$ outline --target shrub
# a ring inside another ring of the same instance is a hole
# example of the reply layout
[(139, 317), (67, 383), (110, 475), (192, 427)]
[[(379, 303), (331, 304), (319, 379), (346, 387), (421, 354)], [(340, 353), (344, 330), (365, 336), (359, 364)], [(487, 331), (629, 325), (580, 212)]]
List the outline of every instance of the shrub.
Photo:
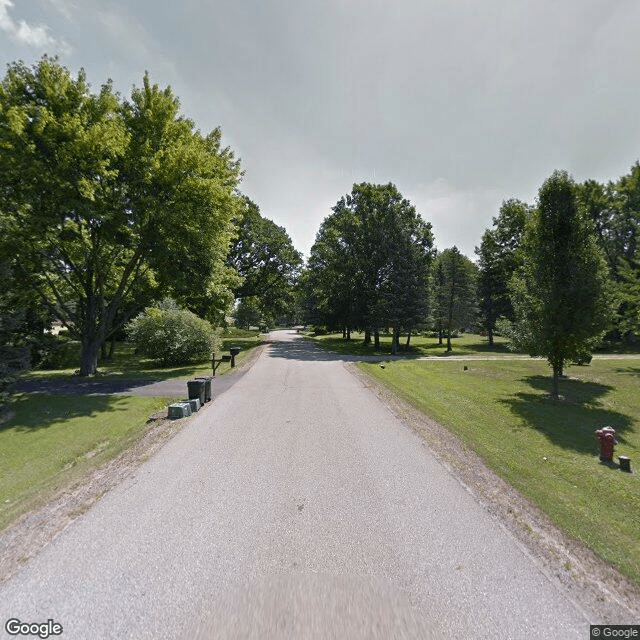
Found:
[(44, 333), (31, 342), (31, 358), (33, 367), (37, 369), (60, 369), (71, 368), (77, 365), (80, 354), (81, 347), (79, 342), (70, 339), (68, 332), (56, 335), (49, 333)]
[(187, 310), (181, 309), (165, 301), (157, 307), (148, 308), (129, 323), (126, 328), (129, 340), (133, 342), (138, 352), (159, 362), (164, 366), (179, 365), (206, 360), (211, 357), (212, 352), (219, 348), (219, 337), (211, 324)]

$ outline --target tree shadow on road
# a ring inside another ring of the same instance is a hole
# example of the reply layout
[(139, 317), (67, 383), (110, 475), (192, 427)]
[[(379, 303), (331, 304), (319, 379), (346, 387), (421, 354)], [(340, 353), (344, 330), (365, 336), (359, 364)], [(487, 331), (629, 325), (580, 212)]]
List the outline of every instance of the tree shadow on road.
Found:
[(604, 407), (601, 399), (614, 389), (608, 385), (574, 379), (562, 379), (560, 385), (561, 400), (552, 400), (548, 394), (551, 384), (550, 376), (527, 376), (521, 380), (530, 387), (531, 391), (518, 392), (511, 397), (499, 401), (509, 407), (512, 412), (524, 420), (526, 424), (542, 433), (553, 443), (563, 448), (586, 454), (598, 452), (598, 446), (594, 431), (608, 425), (614, 428), (621, 443), (625, 443), (625, 433), (632, 428), (633, 422), (631, 417)]
[(373, 361), (389, 360), (393, 356), (385, 355), (378, 355), (368, 356), (352, 354), (343, 354), (327, 350), (320, 347), (310, 340), (305, 338), (299, 338), (291, 341), (273, 341), (269, 344), (268, 349), (269, 356), (275, 358), (281, 358), (311, 362), (319, 362), (323, 361), (330, 362), (335, 361), (350, 362)]

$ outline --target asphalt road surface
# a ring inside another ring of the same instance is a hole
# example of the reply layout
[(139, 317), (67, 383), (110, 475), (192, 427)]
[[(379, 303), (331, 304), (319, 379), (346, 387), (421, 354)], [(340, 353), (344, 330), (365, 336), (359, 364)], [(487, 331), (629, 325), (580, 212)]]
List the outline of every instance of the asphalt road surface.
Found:
[(3, 627), (10, 617), (29, 623), (53, 621), (62, 625), (64, 639), (265, 638), (439, 638), (588, 639), (590, 621), (568, 592), (561, 591), (529, 554), (430, 453), (419, 437), (400, 421), (344, 367), (343, 361), (286, 332), (278, 332), (251, 370), (175, 436), (163, 449), (64, 531), (0, 589), (0, 618)]

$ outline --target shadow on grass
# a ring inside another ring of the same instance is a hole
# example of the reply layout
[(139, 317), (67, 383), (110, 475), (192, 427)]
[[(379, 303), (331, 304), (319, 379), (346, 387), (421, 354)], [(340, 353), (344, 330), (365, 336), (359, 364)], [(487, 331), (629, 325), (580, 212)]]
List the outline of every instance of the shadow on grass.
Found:
[(640, 377), (640, 366), (636, 367), (620, 367), (613, 370), (617, 373), (629, 375), (636, 377)]
[(107, 396), (32, 396), (24, 394), (13, 399), (8, 407), (10, 418), (0, 425), (0, 432), (12, 429), (19, 432), (35, 432), (48, 427), (56, 423), (75, 418), (87, 418), (107, 412), (125, 412), (129, 409), (124, 399)]
[(598, 452), (598, 442), (595, 436), (596, 430), (608, 425), (616, 430), (617, 438), (621, 443), (625, 442), (624, 433), (632, 427), (633, 421), (628, 415), (602, 408), (600, 400), (603, 396), (613, 390), (612, 386), (597, 383), (571, 379), (561, 379), (559, 391), (561, 399), (556, 401), (550, 398), (551, 384), (551, 376), (527, 376), (521, 380), (532, 390), (517, 393), (513, 396), (499, 401), (509, 407), (512, 412), (524, 419), (527, 425), (541, 432), (555, 445), (581, 453), (586, 454)]

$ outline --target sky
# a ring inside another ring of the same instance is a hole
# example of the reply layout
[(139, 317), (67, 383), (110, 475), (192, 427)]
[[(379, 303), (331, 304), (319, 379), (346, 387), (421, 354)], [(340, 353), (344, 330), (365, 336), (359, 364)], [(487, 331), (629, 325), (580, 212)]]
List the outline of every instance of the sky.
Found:
[(455, 245), (470, 258), (505, 199), (516, 198), (533, 203), (541, 183), (556, 169), (566, 169), (579, 181), (591, 178), (606, 182), (625, 174), (640, 157), (640, 1), (634, 0), (184, 0), (0, 0), (0, 62), (3, 76), (8, 63), (18, 60), (34, 65), (44, 53), (56, 56), (75, 75), (82, 66), (96, 91), (109, 78), (126, 98), (148, 70), (153, 83), (171, 87), (180, 100), (181, 110), (204, 134), (218, 126), (245, 171), (240, 190), (260, 206), (261, 214), (287, 229), (295, 245), (307, 258), (320, 224), (336, 202), (358, 182), (393, 183), (432, 226), (438, 250)]

